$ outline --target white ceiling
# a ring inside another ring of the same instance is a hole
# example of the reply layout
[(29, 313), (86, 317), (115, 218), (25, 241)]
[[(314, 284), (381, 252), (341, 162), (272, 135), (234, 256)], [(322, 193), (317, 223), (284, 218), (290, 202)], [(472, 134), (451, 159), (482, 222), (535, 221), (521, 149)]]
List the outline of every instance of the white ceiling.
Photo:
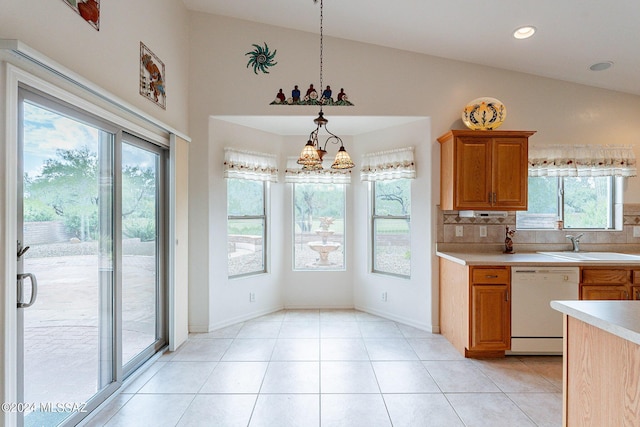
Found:
[[(640, 0), (487, 0), (476, 2), (465, 0), (396, 0), (387, 2), (366, 0), (324, 0), (324, 35), (331, 36), (522, 72), (640, 95)], [(189, 9), (294, 29), (319, 33), (319, 5), (310, 0), (271, 0), (267, 1), (233, 0), (182, 0)], [(531, 39), (517, 40), (512, 37), (513, 30), (523, 25), (534, 25), (538, 31)], [(615, 64), (609, 70), (597, 72), (588, 70), (590, 65), (604, 61), (611, 61)]]

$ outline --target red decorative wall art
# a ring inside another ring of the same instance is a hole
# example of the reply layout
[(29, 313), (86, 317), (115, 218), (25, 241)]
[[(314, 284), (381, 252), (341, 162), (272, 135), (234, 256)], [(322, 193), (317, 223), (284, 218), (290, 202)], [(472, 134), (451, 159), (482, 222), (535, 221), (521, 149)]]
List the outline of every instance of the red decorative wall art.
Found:
[(97, 30), (99, 31), (100, 5), (100, 0), (64, 0), (65, 3), (79, 14), (83, 19)]

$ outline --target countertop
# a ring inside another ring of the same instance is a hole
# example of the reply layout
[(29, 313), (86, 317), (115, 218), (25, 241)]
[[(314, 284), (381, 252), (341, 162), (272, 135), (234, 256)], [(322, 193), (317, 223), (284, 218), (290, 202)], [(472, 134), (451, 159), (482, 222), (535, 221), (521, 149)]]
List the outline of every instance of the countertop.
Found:
[(565, 260), (551, 256), (533, 252), (525, 252), (509, 254), (505, 254), (497, 252), (462, 252), (436, 251), (436, 255), (440, 257), (462, 265), (500, 265), (523, 266), (537, 266), (541, 265), (552, 266), (580, 266), (591, 265), (595, 266), (616, 265), (627, 266), (632, 265), (636, 265), (640, 266), (640, 261), (630, 260), (626, 260), (588, 261), (579, 261)]
[(640, 345), (640, 301), (552, 301), (550, 306), (556, 310), (636, 344)]

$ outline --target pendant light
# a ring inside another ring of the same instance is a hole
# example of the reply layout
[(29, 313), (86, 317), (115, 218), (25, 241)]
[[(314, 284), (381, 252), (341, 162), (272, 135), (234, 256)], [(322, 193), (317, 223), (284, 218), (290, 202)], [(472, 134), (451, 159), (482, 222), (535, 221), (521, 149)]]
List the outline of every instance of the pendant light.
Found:
[[(320, 106), (320, 111), (318, 116), (314, 121), (316, 128), (310, 133), (309, 138), (301, 153), (297, 163), (302, 165), (305, 170), (318, 170), (322, 169), (322, 158), (327, 153), (326, 149), (328, 142), (341, 145), (338, 152), (331, 167), (333, 169), (349, 169), (355, 166), (344, 146), (342, 139), (328, 130), (327, 127), (328, 119), (325, 118), (322, 110), (322, 106), (326, 100), (324, 94), (319, 98)], [(323, 87), (323, 0), (320, 0), (320, 91)], [(329, 136), (325, 141), (322, 148), (318, 139), (321, 128), (325, 129)], [(315, 4), (319, 0), (314, 0)], [(318, 96), (317, 92), (313, 95)]]

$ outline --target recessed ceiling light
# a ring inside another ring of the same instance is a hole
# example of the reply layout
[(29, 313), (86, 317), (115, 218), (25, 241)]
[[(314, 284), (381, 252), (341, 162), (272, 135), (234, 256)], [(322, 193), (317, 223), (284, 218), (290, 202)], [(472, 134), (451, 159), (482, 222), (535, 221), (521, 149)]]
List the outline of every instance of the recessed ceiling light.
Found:
[(513, 36), (517, 39), (525, 39), (530, 37), (533, 36), (536, 31), (536, 28), (532, 26), (524, 26), (519, 28), (514, 31)]
[(592, 71), (601, 71), (609, 69), (613, 64), (613, 62), (611, 61), (602, 61), (604, 62), (599, 62), (592, 65), (588, 68)]

